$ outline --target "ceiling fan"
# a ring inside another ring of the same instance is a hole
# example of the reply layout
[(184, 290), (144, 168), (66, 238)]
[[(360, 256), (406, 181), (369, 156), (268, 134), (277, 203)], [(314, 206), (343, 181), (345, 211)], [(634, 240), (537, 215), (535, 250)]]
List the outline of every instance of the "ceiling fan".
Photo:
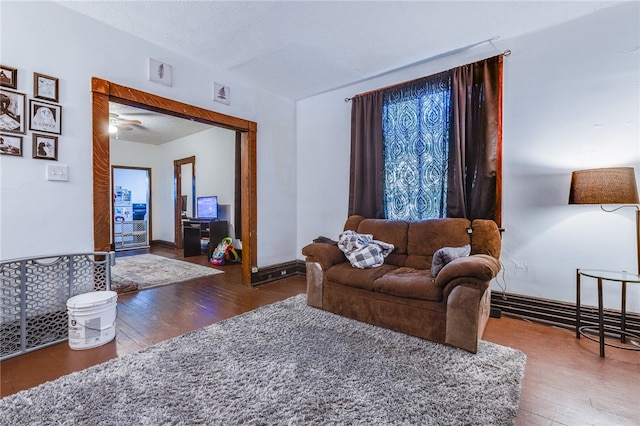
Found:
[(118, 114), (114, 113), (109, 113), (110, 119), (109, 124), (116, 129), (125, 130), (129, 131), (135, 129), (130, 125), (140, 125), (143, 123), (139, 120), (133, 120), (121, 118)]

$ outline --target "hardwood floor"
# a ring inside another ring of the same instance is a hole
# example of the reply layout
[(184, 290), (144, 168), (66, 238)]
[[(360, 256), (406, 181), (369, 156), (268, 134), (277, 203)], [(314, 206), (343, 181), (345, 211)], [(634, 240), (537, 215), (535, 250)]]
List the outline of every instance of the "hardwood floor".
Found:
[[(573, 331), (513, 318), (489, 319), (483, 340), (522, 350), (527, 356), (526, 370), (516, 425), (640, 425), (640, 353), (606, 347), (606, 358), (600, 358), (598, 344), (586, 339), (576, 339)], [(119, 296), (116, 339), (111, 342), (96, 348), (78, 351), (70, 349), (66, 342), (0, 362), (1, 392), (3, 397), (36, 385), (134, 351), (184, 333), (289, 297), (304, 292), (306, 288), (304, 276), (293, 276), (254, 288), (241, 285), (241, 271), (239, 265), (228, 265), (221, 268), (225, 273)], [(174, 258), (181, 258), (180, 254), (169, 249), (156, 247), (152, 249), (153, 253)], [(205, 255), (182, 259), (207, 266)]]

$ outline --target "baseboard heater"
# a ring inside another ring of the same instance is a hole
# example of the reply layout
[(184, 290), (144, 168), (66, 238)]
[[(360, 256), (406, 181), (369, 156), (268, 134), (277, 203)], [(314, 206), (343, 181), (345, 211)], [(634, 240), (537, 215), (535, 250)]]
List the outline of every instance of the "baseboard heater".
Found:
[(259, 270), (251, 274), (251, 286), (257, 286), (294, 275), (300, 275), (298, 274), (306, 275), (306, 265), (304, 261), (298, 260), (294, 260), (288, 262), (259, 268)]
[[(569, 329), (575, 329), (576, 319), (576, 305), (574, 304), (527, 296), (493, 291), (491, 295), (491, 305), (492, 311), (497, 310), (504, 316), (516, 317)], [(598, 326), (598, 307), (581, 305), (581, 325)], [(618, 327), (620, 325), (621, 315), (620, 311), (604, 309), (604, 326)], [(626, 327), (629, 332), (640, 333), (640, 314), (626, 312)]]
[[(496, 318), (503, 316), (515, 317), (568, 329), (574, 330), (576, 322), (576, 305), (568, 303), (522, 295), (492, 291), (491, 296), (491, 317)], [(260, 269), (258, 273), (252, 274), (252, 285), (259, 285), (296, 274), (306, 275), (305, 261), (300, 260), (293, 261)], [(581, 311), (581, 325), (588, 326), (598, 326), (598, 308), (594, 306), (583, 305)], [(619, 311), (608, 309), (604, 309), (604, 326), (618, 327), (620, 325), (621, 315)], [(627, 312), (626, 319), (626, 327), (629, 332), (636, 334), (640, 333), (640, 314)]]

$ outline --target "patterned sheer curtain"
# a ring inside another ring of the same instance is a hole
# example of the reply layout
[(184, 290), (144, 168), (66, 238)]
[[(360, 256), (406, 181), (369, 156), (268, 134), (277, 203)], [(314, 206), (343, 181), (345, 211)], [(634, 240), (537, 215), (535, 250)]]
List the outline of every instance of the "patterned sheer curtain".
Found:
[(419, 220), (446, 217), (446, 206), (450, 118), (451, 82), (450, 73), (442, 73), (434, 76), (414, 81), (400, 87), (385, 91), (382, 123), (384, 146), (384, 209), (386, 218), (394, 220)]

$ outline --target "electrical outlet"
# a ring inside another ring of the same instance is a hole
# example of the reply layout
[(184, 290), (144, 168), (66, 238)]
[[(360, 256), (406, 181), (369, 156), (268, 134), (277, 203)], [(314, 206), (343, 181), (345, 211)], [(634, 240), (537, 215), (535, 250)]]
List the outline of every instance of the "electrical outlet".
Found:
[(67, 165), (63, 165), (47, 164), (46, 167), (46, 179), (52, 181), (69, 181), (69, 173)]
[(252, 273), (257, 273), (258, 271), (258, 267), (252, 267), (251, 270)]

